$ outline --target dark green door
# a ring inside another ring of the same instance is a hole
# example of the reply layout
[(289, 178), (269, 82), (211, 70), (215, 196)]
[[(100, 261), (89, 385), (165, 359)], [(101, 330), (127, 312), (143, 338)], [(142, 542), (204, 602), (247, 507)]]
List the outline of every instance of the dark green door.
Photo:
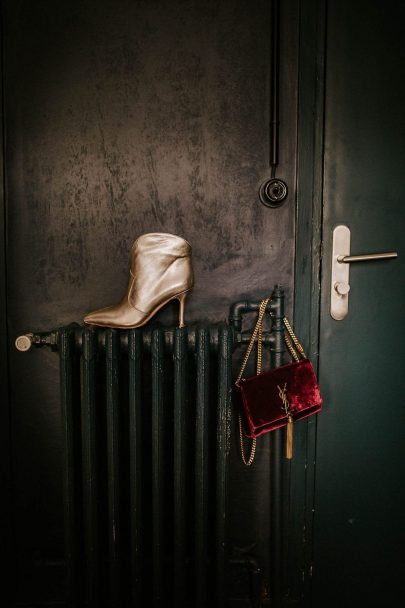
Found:
[[(324, 395), (324, 412), (318, 417), (317, 440), (313, 580), (313, 607), (343, 608), (355, 606), (402, 606), (404, 591), (404, 499), (405, 425), (404, 320), (405, 134), (405, 9), (401, 1), (378, 2), (334, 0), (328, 3), (326, 61), (323, 215), (323, 257), (322, 261), (319, 376)], [(396, 260), (360, 262), (350, 264), (349, 312), (345, 319), (336, 322), (330, 315), (332, 232), (337, 224), (347, 225), (351, 230), (351, 254), (397, 251), (400, 256)]]

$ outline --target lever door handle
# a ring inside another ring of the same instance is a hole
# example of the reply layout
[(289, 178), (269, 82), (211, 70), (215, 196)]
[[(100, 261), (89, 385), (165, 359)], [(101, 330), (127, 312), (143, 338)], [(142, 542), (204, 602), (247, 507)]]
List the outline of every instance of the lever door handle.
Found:
[(348, 306), (350, 286), (349, 279), (350, 263), (397, 258), (398, 252), (375, 253), (360, 255), (350, 255), (350, 229), (344, 225), (338, 225), (333, 232), (333, 241), (332, 264), (330, 300), (330, 315), (336, 320), (342, 320), (348, 315)]
[(356, 255), (338, 256), (337, 261), (340, 263), (347, 263), (378, 260), (397, 258), (399, 254), (396, 252), (388, 252), (384, 253), (376, 253), (370, 254)]

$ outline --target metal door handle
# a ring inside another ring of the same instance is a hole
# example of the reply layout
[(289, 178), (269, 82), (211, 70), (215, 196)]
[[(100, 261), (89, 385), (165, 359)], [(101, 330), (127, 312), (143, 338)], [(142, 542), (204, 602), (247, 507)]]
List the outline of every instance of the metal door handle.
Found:
[(378, 253), (358, 255), (340, 256), (336, 259), (340, 263), (349, 263), (363, 261), (370, 261), (384, 259), (390, 259), (399, 257), (397, 252), (387, 252), (385, 253)]
[(349, 275), (350, 263), (358, 262), (398, 258), (398, 252), (375, 253), (360, 255), (350, 255), (350, 229), (344, 225), (338, 225), (333, 232), (333, 243), (332, 262), (331, 285), (330, 314), (336, 320), (342, 320), (348, 315), (348, 303), (350, 287), (349, 280)]

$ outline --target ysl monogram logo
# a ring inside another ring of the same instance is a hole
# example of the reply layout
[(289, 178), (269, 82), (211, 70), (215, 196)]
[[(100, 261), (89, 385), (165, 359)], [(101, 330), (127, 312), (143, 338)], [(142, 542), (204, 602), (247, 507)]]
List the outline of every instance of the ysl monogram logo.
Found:
[(287, 397), (287, 383), (285, 383), (283, 388), (277, 385), (279, 396), (282, 402), (282, 406), (281, 408), (285, 413), (288, 419), (286, 439), (286, 458), (291, 459), (292, 457), (293, 430), (293, 417), (290, 403)]
[(279, 394), (279, 396), (282, 402), (282, 406), (281, 408), (285, 413), (288, 416), (289, 420), (292, 418), (291, 409), (290, 403), (287, 397), (287, 383), (285, 383), (283, 388), (281, 388), (278, 384), (277, 386)]

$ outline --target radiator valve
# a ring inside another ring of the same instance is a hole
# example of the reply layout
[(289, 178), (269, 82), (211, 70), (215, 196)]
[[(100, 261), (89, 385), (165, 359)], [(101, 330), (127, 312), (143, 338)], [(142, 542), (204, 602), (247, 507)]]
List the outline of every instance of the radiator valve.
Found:
[(22, 335), (18, 337), (15, 341), (15, 345), (18, 351), (22, 352), (26, 352), (27, 351), (31, 348), (33, 340), (33, 336), (34, 337), (32, 333), (27, 333), (29, 334)]

